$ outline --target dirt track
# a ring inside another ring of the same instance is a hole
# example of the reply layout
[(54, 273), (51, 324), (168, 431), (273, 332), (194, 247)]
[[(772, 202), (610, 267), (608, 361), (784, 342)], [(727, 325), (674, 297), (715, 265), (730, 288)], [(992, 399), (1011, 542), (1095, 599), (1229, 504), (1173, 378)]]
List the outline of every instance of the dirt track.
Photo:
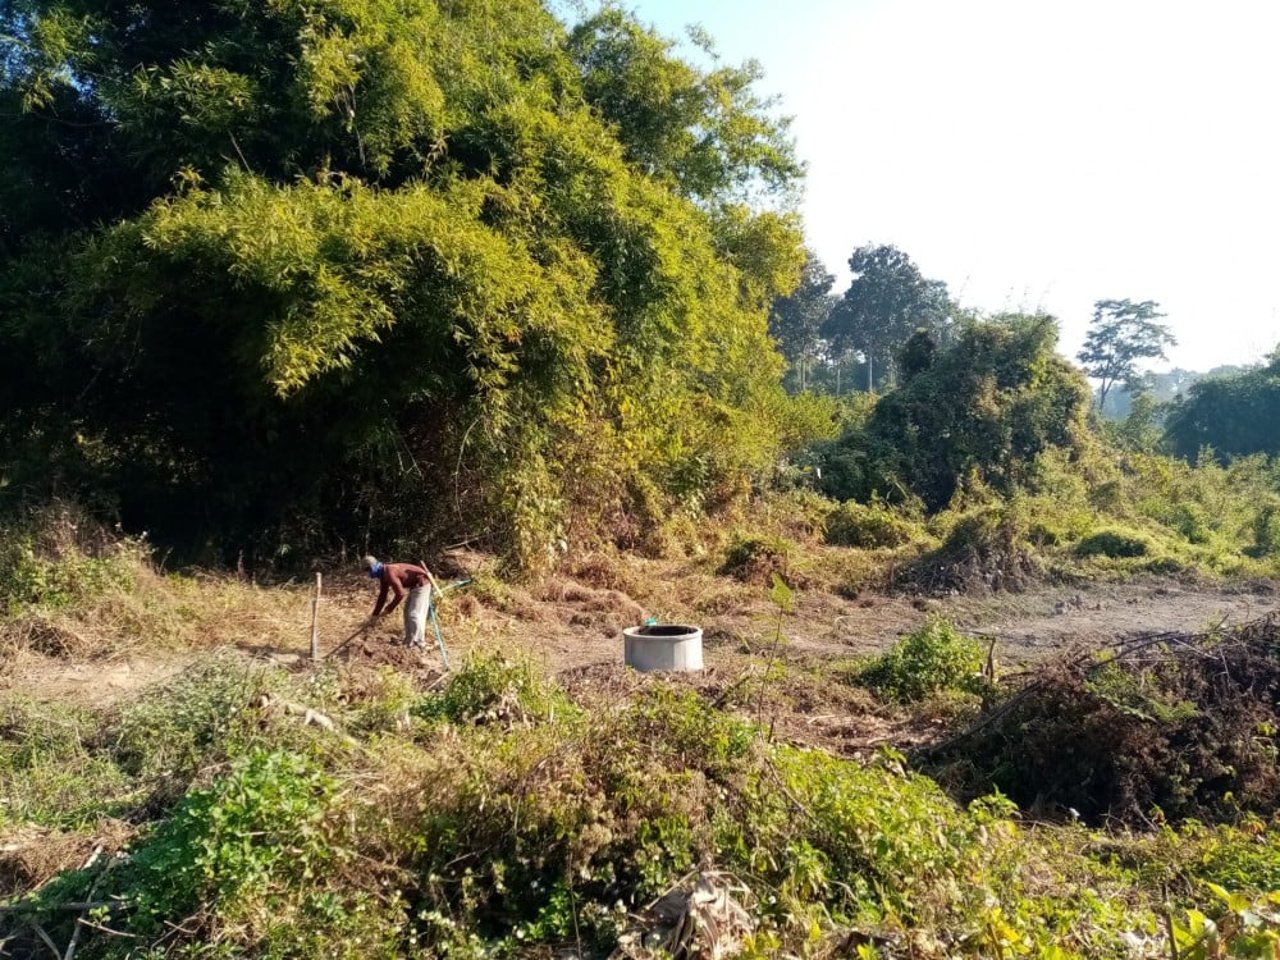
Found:
[(914, 605), (904, 600), (885, 600), (868, 607), (856, 607), (840, 615), (831, 632), (846, 647), (860, 653), (871, 653), (883, 648), (899, 634), (913, 629), (930, 611), (946, 615), (967, 632), (996, 638), (1003, 656), (1016, 661), (1037, 660), (1074, 644), (1097, 645), (1118, 637), (1147, 632), (1175, 630), (1196, 631), (1220, 624), (1240, 624), (1280, 610), (1280, 593), (1275, 585), (1263, 583), (1246, 587), (1190, 586), (1173, 581), (1152, 580), (1127, 584), (1091, 584), (1082, 588), (1043, 588), (1021, 594), (1007, 594), (989, 598), (957, 598)]
[[(797, 594), (794, 612), (783, 620), (787, 658), (806, 662), (866, 655), (882, 650), (934, 612), (947, 616), (967, 632), (997, 638), (999, 659), (1006, 664), (1027, 663), (1077, 644), (1099, 645), (1111, 639), (1148, 631), (1203, 629), (1218, 623), (1237, 624), (1280, 610), (1280, 584), (1266, 583), (1244, 586), (1189, 585), (1170, 580), (1150, 580), (1126, 584), (1091, 584), (1082, 589), (1052, 587), (986, 598), (959, 597), (929, 600), (874, 595), (851, 601), (819, 590)], [(705, 628), (707, 665), (731, 670), (744, 654), (760, 650), (772, 637), (777, 615), (762, 588), (686, 571), (677, 576), (668, 568), (669, 582), (646, 572), (631, 584), (592, 585), (571, 579), (556, 579), (528, 591), (516, 590), (504, 605), (481, 604), (473, 598), (455, 602), (444, 618), (446, 637), (455, 664), (471, 650), (484, 649), (526, 654), (551, 674), (621, 663), (620, 629), (649, 615), (697, 622)], [(192, 651), (159, 655), (140, 650), (128, 656), (97, 663), (28, 656), (9, 663), (0, 678), (0, 691), (97, 705), (108, 704), (185, 668), (208, 653)], [(329, 638), (343, 635), (365, 615), (370, 598), (364, 584), (356, 580), (326, 598)], [(244, 656), (290, 664), (303, 654), (304, 631), (300, 629), (298, 650), (267, 649), (248, 638), (238, 645)], [(366, 652), (395, 643), (399, 625), (387, 622), (363, 645)], [(424, 660), (435, 665), (433, 649)]]

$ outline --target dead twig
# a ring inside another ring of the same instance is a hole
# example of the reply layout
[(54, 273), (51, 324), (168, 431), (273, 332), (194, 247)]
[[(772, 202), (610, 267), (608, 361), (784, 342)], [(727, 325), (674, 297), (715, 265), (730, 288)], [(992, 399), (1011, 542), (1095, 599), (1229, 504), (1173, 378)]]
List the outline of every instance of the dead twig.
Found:
[(91, 929), (116, 937), (135, 939), (142, 939), (139, 935), (113, 929), (101, 924), (93, 922), (82, 916), (77, 919), (77, 923)]
[(52, 939), (44, 929), (38, 922), (32, 921), (30, 925), (33, 930), (57, 960), (62, 960), (62, 954)]
[(104, 907), (116, 905), (113, 901), (81, 901), (58, 904), (44, 904), (28, 901), (26, 902), (0, 906), (0, 915), (30, 913), (45, 911), (66, 911), (83, 912)]
[[(84, 929), (83, 923), (84, 918), (83, 913), (78, 919), (67, 947), (63, 960), (73, 960)], [(102, 882), (115, 866), (118, 861), (113, 858), (108, 860), (105, 866), (94, 880), (88, 894), (87, 899), (90, 903)], [(90, 858), (90, 862), (94, 861), (101, 850), (100, 846), (98, 851)]]

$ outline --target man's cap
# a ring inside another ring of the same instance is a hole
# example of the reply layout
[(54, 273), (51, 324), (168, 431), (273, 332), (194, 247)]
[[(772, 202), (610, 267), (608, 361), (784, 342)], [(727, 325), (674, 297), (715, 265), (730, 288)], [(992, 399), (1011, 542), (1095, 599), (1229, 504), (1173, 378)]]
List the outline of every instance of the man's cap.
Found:
[(362, 561), (362, 567), (367, 570), (371, 570), (376, 566), (378, 562), (374, 556), (370, 555), (366, 555)]

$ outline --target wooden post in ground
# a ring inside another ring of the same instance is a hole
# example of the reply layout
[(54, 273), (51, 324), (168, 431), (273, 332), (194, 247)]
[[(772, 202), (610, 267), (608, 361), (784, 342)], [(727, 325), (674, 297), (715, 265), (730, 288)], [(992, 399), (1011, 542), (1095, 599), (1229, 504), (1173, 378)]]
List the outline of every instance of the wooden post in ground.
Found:
[(318, 616), (318, 609), (321, 597), (322, 579), (322, 573), (316, 572), (315, 591), (312, 601), (311, 630), (310, 639), (310, 657), (313, 662), (319, 659)]

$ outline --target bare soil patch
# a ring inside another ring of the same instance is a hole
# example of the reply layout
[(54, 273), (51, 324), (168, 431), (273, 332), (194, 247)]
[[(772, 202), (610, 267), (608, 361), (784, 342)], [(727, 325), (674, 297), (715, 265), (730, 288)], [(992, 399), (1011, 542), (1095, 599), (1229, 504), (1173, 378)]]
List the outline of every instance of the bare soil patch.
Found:
[[(629, 555), (593, 555), (570, 566), (569, 572), (531, 584), (478, 584), (449, 592), (441, 606), (440, 621), (452, 665), (475, 650), (527, 657), (546, 671), (578, 685), (588, 681), (608, 687), (615, 673), (622, 678), (622, 629), (652, 616), (663, 622), (689, 622), (703, 626), (708, 677), (736, 677), (772, 643), (777, 614), (766, 589), (717, 574), (709, 559), (651, 560)], [(1280, 590), (1271, 582), (1229, 586), (1156, 578), (1128, 583), (1038, 587), (1027, 592), (979, 598), (956, 596), (938, 599), (868, 593), (852, 598), (818, 587), (795, 593), (793, 611), (783, 619), (784, 659), (808, 672), (794, 690), (813, 689), (828, 665), (879, 653), (934, 613), (949, 617), (965, 632), (994, 637), (1002, 666), (1030, 664), (1079, 643), (1097, 645), (1147, 630), (1199, 630), (1216, 623), (1237, 624), (1280, 610)], [(0, 692), (18, 692), (37, 698), (104, 706), (184, 669), (212, 652), (189, 649), (161, 653), (137, 647), (113, 658), (89, 662), (74, 656), (74, 638), (68, 638), (65, 651), (52, 655), (25, 649), (0, 660)], [(285, 588), (270, 630), (258, 630), (251, 618), (219, 627), (219, 639), (247, 655), (289, 665), (307, 662), (310, 631), (309, 589), (301, 583)], [(429, 682), (443, 667), (431, 636), (423, 652), (400, 646), (401, 622), (398, 610), (341, 650), (336, 659), (377, 668), (393, 668)], [(344, 573), (326, 578), (319, 620), (321, 654), (330, 653), (357, 630), (373, 605), (377, 588), (365, 578)], [(841, 730), (856, 713), (860, 741), (899, 739), (905, 734), (888, 718), (878, 725), (833, 690), (791, 712), (805, 716), (805, 729), (847, 741)], [(460, 576), (483, 567), (484, 558), (472, 558)], [(267, 607), (265, 592), (254, 605)]]

